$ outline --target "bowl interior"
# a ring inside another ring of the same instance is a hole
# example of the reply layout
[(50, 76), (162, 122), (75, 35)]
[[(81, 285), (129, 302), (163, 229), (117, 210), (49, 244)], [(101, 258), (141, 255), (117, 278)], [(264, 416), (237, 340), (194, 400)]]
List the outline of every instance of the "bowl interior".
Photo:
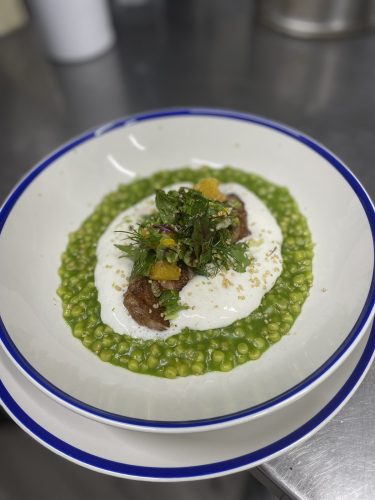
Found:
[[(29, 183), (7, 217), (2, 233), (0, 252), (0, 299), (2, 320), (10, 338), (24, 358), (42, 377), (69, 396), (85, 404), (116, 415), (149, 420), (180, 421), (214, 418), (260, 405), (299, 384), (321, 367), (343, 344), (358, 321), (371, 287), (374, 256), (371, 228), (362, 204), (349, 183), (323, 156), (293, 137), (258, 123), (212, 116), (189, 116), (179, 115), (132, 122), (105, 133), (100, 133), (58, 156)], [(273, 346), (257, 362), (250, 362), (227, 373), (210, 373), (203, 376), (168, 380), (133, 373), (102, 362), (73, 337), (63, 319), (60, 301), (56, 294), (60, 256), (67, 243), (68, 233), (76, 229), (104, 195), (123, 183), (159, 170), (189, 165), (197, 168), (203, 164), (218, 168), (229, 165), (257, 173), (276, 183), (288, 187), (308, 220), (315, 244), (314, 285), (301, 313), (290, 334)]]

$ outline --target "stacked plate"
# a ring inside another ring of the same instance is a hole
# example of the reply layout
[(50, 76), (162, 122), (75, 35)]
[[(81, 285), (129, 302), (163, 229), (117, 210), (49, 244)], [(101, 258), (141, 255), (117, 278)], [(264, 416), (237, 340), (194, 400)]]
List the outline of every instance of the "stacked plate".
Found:
[[(279, 454), (305, 439), (318, 429), (342, 407), (358, 386), (371, 364), (375, 346), (375, 333), (370, 326), (374, 312), (374, 207), (360, 183), (342, 163), (322, 146), (299, 132), (267, 120), (239, 113), (204, 109), (182, 109), (136, 116), (104, 126), (65, 145), (28, 173), (8, 198), (1, 211), (0, 269), (1, 339), (0, 396), (4, 408), (23, 429), (53, 451), (79, 464), (102, 472), (135, 479), (172, 481), (212, 477), (252, 467)], [(216, 168), (229, 165), (257, 173), (278, 184), (287, 186), (308, 219), (315, 245), (314, 282), (310, 295), (291, 332), (256, 361), (241, 366), (227, 373), (216, 372), (172, 380), (136, 374), (101, 361), (74, 338), (62, 317), (61, 303), (54, 293), (58, 286), (57, 268), (70, 231), (76, 229), (98, 201), (120, 183), (161, 170), (187, 165), (194, 168), (203, 164)]]

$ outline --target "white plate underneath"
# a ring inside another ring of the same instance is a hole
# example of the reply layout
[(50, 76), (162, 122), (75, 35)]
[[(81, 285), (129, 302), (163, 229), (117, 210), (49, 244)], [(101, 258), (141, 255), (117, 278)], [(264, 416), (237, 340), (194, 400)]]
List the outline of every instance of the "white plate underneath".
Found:
[(278, 455), (307, 438), (325, 424), (348, 400), (358, 387), (370, 366), (374, 356), (375, 342), (375, 326), (366, 334), (345, 362), (327, 379), (309, 393), (289, 405), (261, 418), (227, 429), (188, 434), (170, 434), (146, 433), (123, 429), (97, 422), (69, 410), (42, 393), (18, 371), (4, 353), (0, 351), (0, 394), (2, 405), (12, 418), (28, 433), (43, 445), (60, 455), (76, 463), (96, 471), (127, 478), (157, 481), (177, 481), (208, 478), (223, 475), (253, 467)]

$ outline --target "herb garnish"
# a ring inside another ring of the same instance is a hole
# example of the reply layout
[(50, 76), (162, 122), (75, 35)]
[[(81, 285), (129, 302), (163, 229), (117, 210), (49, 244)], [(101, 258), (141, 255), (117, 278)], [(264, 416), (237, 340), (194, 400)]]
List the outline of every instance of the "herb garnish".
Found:
[[(177, 284), (184, 273), (195, 274), (211, 277), (216, 275), (219, 271), (231, 269), (244, 273), (250, 262), (247, 243), (235, 242), (234, 232), (240, 225), (239, 211), (243, 208), (240, 200), (227, 198), (216, 190), (214, 199), (197, 189), (183, 187), (178, 190), (165, 191), (157, 189), (155, 197), (156, 211), (145, 217), (136, 227), (125, 233), (127, 237), (127, 244), (115, 245), (122, 253), (122, 257), (127, 257), (133, 260), (132, 278), (145, 277), (149, 279), (151, 289), (159, 304), (164, 308), (163, 317), (168, 320), (174, 318), (179, 310), (187, 308), (179, 303), (179, 291), (187, 281), (179, 286)], [(174, 282), (177, 286), (169, 286), (163, 292), (163, 282)], [(210, 181), (217, 183), (216, 179), (205, 180), (211, 189)]]
[(233, 230), (239, 222), (236, 208), (226, 203), (205, 198), (198, 190), (180, 187), (179, 191), (167, 191), (157, 190), (155, 199), (157, 211), (142, 221), (136, 229), (126, 233), (130, 243), (126, 245), (115, 245), (122, 251), (123, 255), (134, 261), (133, 275), (142, 276), (150, 276), (152, 266), (157, 262), (163, 261), (175, 264), (180, 267), (184, 265), (191, 268), (197, 274), (208, 276), (214, 276), (221, 270), (232, 269), (239, 272), (244, 272), (249, 264), (248, 247), (245, 243), (235, 243), (232, 238)]

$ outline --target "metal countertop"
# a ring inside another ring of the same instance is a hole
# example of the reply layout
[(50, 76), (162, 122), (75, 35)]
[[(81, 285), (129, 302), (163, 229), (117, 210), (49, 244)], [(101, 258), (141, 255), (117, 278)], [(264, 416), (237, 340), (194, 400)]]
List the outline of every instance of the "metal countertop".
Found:
[[(156, 0), (143, 6), (115, 10), (115, 19), (118, 30), (118, 45), (102, 57), (83, 64), (62, 66), (48, 63), (44, 58), (33, 28), (29, 26), (0, 40), (0, 200), (4, 198), (15, 183), (35, 162), (72, 136), (94, 126), (131, 113), (169, 106), (195, 106), (231, 108), (265, 116), (285, 123), (309, 134), (335, 152), (357, 175), (371, 196), (375, 195), (375, 34), (363, 34), (340, 40), (322, 41), (301, 41), (276, 34), (254, 22), (252, 4), (244, 0), (179, 2)], [(259, 468), (256, 474), (273, 483), (293, 498), (314, 500), (351, 499), (375, 499), (375, 365), (358, 391), (348, 404), (330, 423), (304, 444)]]

